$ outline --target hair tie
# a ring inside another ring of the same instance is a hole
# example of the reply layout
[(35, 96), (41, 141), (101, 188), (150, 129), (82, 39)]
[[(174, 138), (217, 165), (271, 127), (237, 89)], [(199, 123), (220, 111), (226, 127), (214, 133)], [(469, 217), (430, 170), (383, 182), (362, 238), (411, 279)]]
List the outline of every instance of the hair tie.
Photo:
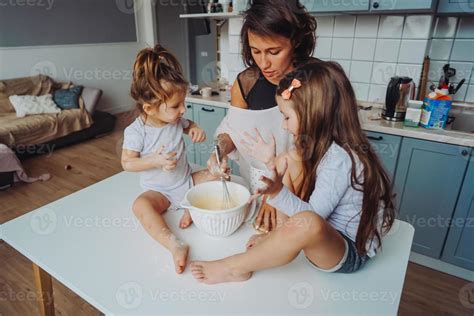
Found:
[(284, 100), (288, 100), (291, 98), (292, 92), (295, 89), (300, 88), (302, 84), (300, 83), (302, 82), (297, 79), (293, 79), (289, 88), (284, 91), (283, 92), (281, 95)]

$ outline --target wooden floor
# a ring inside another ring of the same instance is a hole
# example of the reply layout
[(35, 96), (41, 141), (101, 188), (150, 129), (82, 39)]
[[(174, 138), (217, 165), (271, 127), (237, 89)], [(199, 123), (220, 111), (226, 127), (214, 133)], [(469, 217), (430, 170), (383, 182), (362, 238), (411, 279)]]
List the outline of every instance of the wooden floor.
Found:
[[(0, 191), (0, 224), (10, 220), (113, 175), (121, 171), (120, 154), (123, 128), (134, 118), (131, 113), (120, 114), (115, 131), (107, 136), (65, 148), (56, 150), (50, 155), (39, 156), (25, 161), (23, 166), (32, 177), (48, 171), (53, 177), (49, 181), (26, 184), (17, 184), (5, 191)], [(459, 299), (459, 290), (469, 282), (416, 264), (409, 263), (409, 265), (398, 315), (474, 315), (474, 309), (467, 309), (462, 306)], [(21, 315), (38, 315), (39, 311), (36, 304), (31, 262), (4, 242), (0, 240), (0, 316)], [(55, 306), (57, 315), (100, 315), (101, 313), (57, 281), (53, 280)], [(72, 169), (66, 170), (65, 165), (71, 165)]]

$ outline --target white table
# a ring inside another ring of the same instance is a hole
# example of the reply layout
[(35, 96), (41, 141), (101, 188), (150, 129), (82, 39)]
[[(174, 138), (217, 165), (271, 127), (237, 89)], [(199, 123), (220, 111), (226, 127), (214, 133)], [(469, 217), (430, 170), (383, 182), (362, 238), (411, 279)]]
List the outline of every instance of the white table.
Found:
[[(255, 273), (248, 282), (213, 285), (206, 285), (196, 282), (188, 269), (183, 275), (176, 275), (171, 257), (166, 250), (148, 236), (135, 218), (131, 209), (132, 202), (140, 192), (137, 174), (123, 172), (71, 195), (3, 224), (0, 228), (2, 238), (9, 244), (32, 261), (38, 290), (43, 294), (44, 301), (40, 301), (43, 315), (54, 315), (54, 308), (48, 295), (52, 295), (51, 275), (106, 315), (168, 315), (173, 314), (230, 315), (397, 315), (414, 229), (409, 224), (397, 221), (391, 233), (385, 238), (383, 252), (358, 272), (350, 275), (322, 273), (313, 269), (304, 259), (302, 254), (294, 261), (286, 266)], [(190, 260), (207, 260), (220, 258), (244, 251), (246, 240), (255, 232), (249, 225), (244, 225), (233, 235), (222, 240), (205, 236), (194, 225), (186, 230), (181, 230), (176, 227), (182, 212), (168, 212), (166, 216), (168, 221), (180, 237), (191, 245)]]

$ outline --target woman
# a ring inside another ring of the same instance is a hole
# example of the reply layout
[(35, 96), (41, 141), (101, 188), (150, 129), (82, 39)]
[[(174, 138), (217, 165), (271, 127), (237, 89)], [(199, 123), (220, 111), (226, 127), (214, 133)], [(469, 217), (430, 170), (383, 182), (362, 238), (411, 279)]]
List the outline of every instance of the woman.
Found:
[[(272, 122), (279, 121), (281, 115), (278, 110), (275, 98), (275, 94), (278, 83), (285, 75), (299, 66), (317, 60), (311, 57), (315, 48), (316, 40), (315, 32), (317, 26), (316, 21), (297, 0), (290, 1), (280, 0), (256, 0), (244, 14), (244, 23), (241, 31), (242, 51), (244, 63), (248, 68), (239, 74), (233, 86), (231, 96), (231, 106), (229, 114), (219, 127), (217, 131), (217, 140), (223, 156), (223, 170), (227, 170), (227, 156), (237, 161), (240, 167), (241, 174), (248, 179), (249, 175), (248, 156), (239, 149), (239, 130), (247, 130), (252, 127), (267, 127), (271, 129)], [(256, 226), (266, 232), (276, 227), (279, 220), (274, 209), (264, 204), (257, 217)], [(291, 144), (291, 137), (283, 132), (278, 124), (269, 133), (276, 138), (277, 154), (287, 152)], [(218, 169), (215, 155), (211, 155), (208, 161), (208, 168), (213, 174)], [(238, 111), (238, 109), (251, 110), (253, 111)]]

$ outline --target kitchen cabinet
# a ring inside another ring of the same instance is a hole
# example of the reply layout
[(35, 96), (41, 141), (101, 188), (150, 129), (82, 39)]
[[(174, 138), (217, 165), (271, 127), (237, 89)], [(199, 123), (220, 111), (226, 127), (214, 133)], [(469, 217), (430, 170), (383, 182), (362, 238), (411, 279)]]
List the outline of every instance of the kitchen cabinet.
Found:
[[(185, 135), (184, 138), (188, 160), (189, 163), (196, 163), (195, 146), (191, 139), (188, 135)], [(194, 116), (194, 107), (192, 103), (191, 103), (186, 102), (186, 111), (184, 115), (184, 118), (194, 121), (195, 121)]]
[(474, 0), (439, 0), (439, 3), (437, 12), (440, 13), (474, 13)]
[(474, 249), (473, 245), (474, 237), (474, 153), (473, 151), (471, 158), (456, 207), (456, 209), (451, 223), (447, 239), (444, 248), (442, 256), (443, 261), (457, 265), (467, 269), (474, 270)]
[(372, 147), (379, 157), (383, 165), (393, 179), (395, 174), (401, 141), (403, 137), (381, 133), (371, 132), (365, 132), (372, 146)]
[(399, 218), (412, 224), (415, 228), (415, 234), (412, 247), (412, 251), (435, 258), (440, 258), (443, 245), (449, 229), (449, 222), (452, 218), (467, 166), (471, 148), (408, 138), (403, 138), (401, 146), (395, 178), (396, 204), (399, 210)]
[(345, 12), (364, 11), (368, 11), (369, 9), (370, 0), (347, 1), (345, 0), (338, 1), (318, 0), (301, 0), (300, 3), (304, 5), (309, 12), (319, 13), (320, 12)]
[(402, 10), (417, 10), (430, 11), (434, 10), (436, 4), (436, 0), (377, 0), (371, 0), (370, 10), (373, 12), (383, 11)]
[(194, 104), (194, 117), (195, 121), (201, 128), (205, 130), (207, 137), (206, 141), (202, 143), (194, 145), (196, 150), (195, 151), (196, 163), (202, 166), (206, 166), (208, 158), (214, 151), (214, 135), (217, 128), (224, 117), (226, 113), (226, 109), (222, 108), (205, 105), (198, 104)]

